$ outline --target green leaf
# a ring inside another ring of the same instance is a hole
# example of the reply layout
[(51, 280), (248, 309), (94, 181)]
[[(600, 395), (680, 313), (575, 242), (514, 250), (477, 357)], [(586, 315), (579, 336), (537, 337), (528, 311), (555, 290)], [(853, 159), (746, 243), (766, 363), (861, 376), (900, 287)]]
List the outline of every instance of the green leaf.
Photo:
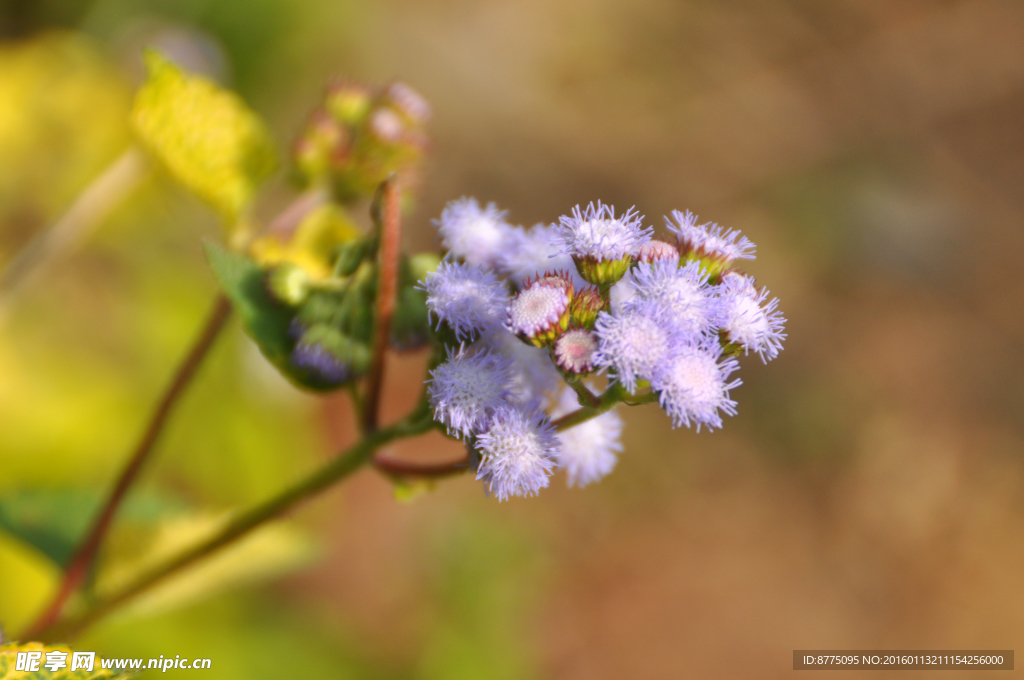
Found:
[(276, 165), (276, 151), (266, 125), (238, 96), (221, 88), (204, 78), (184, 73), (158, 52), (148, 51), (145, 56), (149, 77), (137, 93), (131, 114), (133, 128), (143, 145), (164, 164), (172, 176), (216, 208), (230, 227), (235, 224), (241, 212), (250, 201), (259, 183), (269, 175)]
[(231, 300), (242, 321), (248, 335), (256, 342), (264, 356), (288, 376), (289, 358), (295, 342), (289, 337), (289, 328), (293, 314), (289, 309), (271, 297), (265, 284), (265, 272), (258, 264), (245, 255), (227, 250), (208, 241), (205, 245), (206, 256), (223, 291)]
[[(75, 489), (29, 489), (0, 493), (0, 528), (34, 547), (60, 566), (65, 564), (93, 518), (101, 500), (99, 490)], [(167, 510), (179, 511), (183, 506), (171, 499), (151, 493), (133, 493), (127, 500), (120, 519), (145, 524), (152, 523)]]
[(0, 528), (31, 545), (59, 565), (65, 564), (80, 537), (86, 528), (98, 501), (98, 494), (82, 491), (47, 491), (8, 493), (0, 497)]
[[(43, 645), (39, 643), (30, 643), (26, 644), (10, 644), (0, 646), (0, 680), (106, 680), (116, 678), (125, 678), (137, 675), (136, 673), (101, 668), (100, 659), (98, 654), (94, 661), (93, 671), (79, 670), (71, 672), (73, 650), (65, 645)], [(28, 672), (16, 670), (18, 652), (41, 652), (40, 671)], [(47, 652), (60, 652), (66, 654), (64, 668), (56, 671), (50, 671), (43, 666), (47, 661)]]
[[(299, 387), (320, 392), (333, 391), (349, 380), (363, 374), (369, 365), (369, 350), (365, 343), (369, 327), (370, 304), (359, 297), (361, 292), (358, 286), (344, 298), (331, 293), (317, 293), (304, 302), (301, 310), (308, 318), (301, 319), (306, 327), (301, 341), (311, 340), (310, 333), (317, 336), (316, 340), (342, 364), (346, 366), (347, 373), (340, 379), (333, 377), (329, 378), (316, 371), (293, 364), (291, 360), (296, 341), (291, 332), (296, 311), (272, 297), (268, 284), (268, 272), (248, 256), (228, 250), (208, 242), (205, 246), (207, 258), (224, 293), (231, 299), (243, 322), (246, 332), (257, 344), (263, 354), (286, 378)], [(337, 342), (328, 342), (314, 326), (330, 326), (329, 331)]]

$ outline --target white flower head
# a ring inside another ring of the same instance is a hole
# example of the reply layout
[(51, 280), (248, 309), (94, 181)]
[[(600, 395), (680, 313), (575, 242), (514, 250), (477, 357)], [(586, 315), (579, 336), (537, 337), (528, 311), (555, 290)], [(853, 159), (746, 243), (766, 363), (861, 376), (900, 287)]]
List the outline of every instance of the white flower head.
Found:
[(512, 378), (509, 399), (518, 404), (532, 404), (542, 407), (548, 403), (549, 397), (560, 383), (561, 378), (551, 359), (548, 351), (523, 342), (517, 337), (505, 328), (497, 328), (483, 337), (478, 345), (499, 353), (507, 358), (511, 363), (511, 374)]
[(465, 437), (487, 428), (493, 413), (506, 404), (511, 384), (511, 362), (505, 357), (485, 349), (471, 352), (461, 348), (456, 353), (449, 348), (447, 361), (431, 371), (427, 386), (427, 396), (434, 409), (434, 419), (445, 425), (450, 435)]
[(676, 235), (679, 250), (684, 256), (692, 254), (698, 257), (705, 257), (712, 260), (728, 263), (738, 259), (754, 259), (755, 245), (738, 231), (725, 229), (717, 224), (708, 223), (703, 225), (696, 225), (697, 216), (688, 211), (685, 214), (675, 209), (672, 213), (672, 219), (665, 217), (667, 228)]
[(503, 220), (507, 212), (499, 210), (494, 203), (489, 203), (482, 209), (476, 199), (465, 197), (447, 204), (439, 220), (434, 220), (434, 224), (438, 226), (443, 245), (452, 257), (460, 258), (472, 265), (482, 266), (489, 269), (495, 268), (513, 237), (513, 227)]
[(707, 333), (712, 328), (714, 307), (711, 296), (713, 292), (708, 285), (709, 274), (699, 261), (692, 261), (681, 267), (673, 260), (660, 260), (650, 263), (641, 262), (630, 272), (636, 296), (626, 306), (642, 301), (659, 303), (669, 309), (680, 328), (686, 333), (694, 336)]
[(555, 271), (568, 272), (575, 288), (582, 288), (586, 283), (578, 274), (571, 256), (560, 251), (556, 227), (550, 225), (538, 224), (531, 228), (513, 227), (508, 240), (506, 249), (501, 255), (498, 262), (498, 268), (510, 278), (520, 288), (530, 279)]
[(598, 348), (598, 342), (596, 336), (588, 330), (579, 328), (572, 328), (563, 334), (556, 342), (553, 351), (555, 363), (565, 371), (578, 375), (590, 373), (594, 370), (594, 358)]
[(599, 341), (599, 348), (593, 359), (597, 366), (612, 369), (617, 380), (631, 393), (635, 393), (638, 380), (650, 380), (659, 367), (670, 358), (675, 345), (680, 341), (680, 332), (668, 310), (657, 302), (642, 301), (631, 304), (619, 314), (600, 313), (594, 329)]
[(643, 244), (649, 240), (652, 228), (642, 226), (643, 217), (632, 208), (617, 218), (614, 213), (614, 207), (597, 202), (591, 203), (583, 211), (578, 204), (570, 215), (562, 216), (557, 227), (557, 243), (561, 246), (560, 251), (580, 259), (588, 259), (597, 262), (616, 261), (635, 256)]
[(610, 306), (612, 314), (620, 315), (636, 296), (636, 289), (632, 276), (625, 276), (612, 286), (610, 290)]
[[(557, 457), (558, 466), (566, 471), (568, 486), (585, 486), (600, 479), (610, 473), (617, 463), (617, 454), (622, 451), (621, 434), (623, 427), (623, 420), (613, 409), (603, 414), (575, 426), (557, 435), (561, 445)], [(566, 386), (552, 417), (556, 418), (575, 411), (580, 405), (575, 391)]]
[(742, 347), (745, 353), (755, 352), (766, 362), (777, 357), (786, 336), (783, 331), (786, 320), (778, 309), (778, 298), (766, 302), (769, 293), (767, 289), (758, 290), (750, 277), (734, 272), (727, 272), (718, 288), (716, 317), (717, 325), (726, 333), (728, 341)]
[(505, 319), (508, 291), (505, 284), (492, 272), (479, 267), (461, 263), (442, 262), (435, 272), (430, 272), (419, 287), (427, 293), (427, 308), (439, 323), (446, 322), (460, 340), (501, 325)]
[(548, 420), (537, 410), (511, 406), (506, 406), (495, 411), (488, 430), (477, 437), (476, 442), (481, 458), (477, 476), (501, 502), (515, 496), (531, 496), (548, 486), (558, 452), (559, 443), (554, 429)]
[(729, 375), (740, 367), (734, 356), (721, 361), (722, 347), (715, 342), (696, 342), (677, 346), (670, 361), (665, 364), (652, 379), (652, 388), (659, 393), (659, 403), (671, 418), (674, 427), (695, 425), (698, 433), (702, 425), (710, 429), (723, 427), (720, 412), (731, 416), (736, 414), (736, 402), (729, 397), (729, 391), (742, 383), (739, 379), (729, 381)]

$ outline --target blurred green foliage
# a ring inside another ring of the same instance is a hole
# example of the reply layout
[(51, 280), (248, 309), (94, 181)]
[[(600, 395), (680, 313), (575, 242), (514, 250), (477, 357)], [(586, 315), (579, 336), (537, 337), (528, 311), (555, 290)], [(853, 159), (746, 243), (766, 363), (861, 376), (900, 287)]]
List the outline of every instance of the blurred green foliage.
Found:
[[(64, 263), (3, 318), (4, 332), (0, 337), (0, 420), (19, 425), (5, 429), (0, 458), (5, 473), (0, 480), (0, 621), (9, 635), (25, 624), (53, 588), (57, 571), (91, 517), (159, 391), (200, 320), (213, 288), (197, 246), (211, 221), (185, 217), (193, 209), (161, 181), (155, 181), (117, 211), (88, 254), (68, 266)], [(317, 437), (297, 395), (253, 397), (254, 393), (287, 390), (272, 377), (255, 377), (246, 357), (248, 342), (231, 335), (223, 339), (182, 412), (187, 415), (167, 431), (161, 445), (179, 455), (156, 465), (157, 478), (132, 494), (103, 556), (100, 589), (127, 579), (160, 555), (210, 530), (210, 521), (181, 513), (190, 504), (230, 507), (262, 497), (305, 470)], [(128, 90), (121, 74), (90, 41), (70, 34), (53, 34), (0, 47), (0, 85), (5, 96), (0, 112), (0, 147), (6, 167), (0, 175), (0, 209), (6, 225), (18, 224), (17, 214), (37, 215), (26, 227), (34, 232), (69, 202), (76, 191), (128, 145)], [(171, 584), (175, 596), (155, 590), (149, 608), (162, 597), (174, 601), (280, 572), (309, 559), (312, 544), (279, 528), (256, 536), (236, 554)], [(213, 97), (227, 128), (216, 134), (218, 144), (231, 144), (229, 133), (245, 112), (224, 112), (234, 103)], [(225, 207), (236, 211), (249, 197), (236, 185)], [(11, 251), (27, 239), (5, 228), (2, 236)], [(153, 111), (162, 104), (151, 96), (136, 107)], [(193, 244), (168, 258), (167, 244)], [(174, 150), (153, 141), (165, 159)], [(210, 95), (213, 85), (198, 85), (199, 95)], [(271, 143), (265, 131), (260, 131), (264, 153)], [(231, 162), (230, 153), (217, 153), (217, 160)], [(254, 392), (252, 380), (269, 382)]]
[[(0, 625), (9, 639), (37, 613), (57, 583), (59, 570), (146, 419), (152, 404), (197, 328), (216, 287), (199, 245), (217, 232), (217, 220), (158, 173), (115, 213), (83, 250), (63, 263), (0, 321), (0, 422), (18, 424), (4, 430), (0, 451)], [(250, 587), (310, 563), (322, 550), (301, 523), (272, 525), (218, 557), (172, 579), (85, 636), (77, 648), (97, 650), (102, 656), (180, 654), (214, 658), (213, 678), (329, 677), (418, 679), (473, 677), (511, 679), (532, 676), (532, 652), (522, 624), (539, 572), (534, 551), (511, 531), (494, 531), (493, 523), (459, 521), (430, 530), (418, 547), (423, 563), (437, 566), (428, 579), (439, 605), (429, 612), (429, 634), (397, 659), (379, 652), (357, 632), (325, 621), (325, 612)], [(134, 575), (217, 529), (230, 510), (263, 498), (310, 470), (324, 442), (312, 401), (281, 380), (235, 323), (219, 342), (158, 445), (157, 457), (120, 515), (92, 579), (72, 610), (132, 579)], [(130, 78), (93, 42), (76, 34), (44, 34), (0, 47), (0, 155), (12, 161), (0, 170), (0, 264), (61, 212), (75, 195), (129, 144)], [(253, 3), (140, 3), (99, 1), (79, 11), (96, 36), (135, 12), (185, 21), (214, 33), (230, 54), (235, 84), (253, 92), (253, 72), (266, 77), (271, 45), (300, 12), (291, 3), (258, 1)], [(331, 276), (336, 246), (359, 233), (347, 215), (330, 206), (312, 213), (287, 245), (268, 238), (254, 244), (253, 253), (260, 263), (298, 262), (312, 278)], [(406, 347), (422, 343), (423, 297), (410, 287), (438, 262), (431, 256), (402, 263), (396, 343)], [(149, 130), (147, 139), (174, 174), (232, 217), (243, 206), (260, 173), (223, 183), (189, 179)], [(179, 78), (164, 63), (163, 78)], [(261, 131), (259, 145), (269, 146), (269, 138)], [(20, 19), (31, 26), (31, 8)], [(168, 126), (182, 122), (163, 115)]]
[(93, 42), (79, 34), (53, 33), (22, 43), (0, 44), (0, 169), (0, 263), (28, 240), (29, 235), (58, 214), (98, 172), (124, 149), (129, 137), (127, 115), (131, 94), (128, 84), (118, 69), (108, 61)]
[(131, 113), (133, 128), (143, 145), (165, 165), (173, 177), (213, 205), (222, 215), (230, 234), (245, 207), (250, 203), (259, 184), (269, 176), (276, 164), (276, 149), (262, 120), (237, 96), (220, 88), (205, 78), (186, 74), (158, 52), (150, 51), (145, 55), (149, 78), (138, 91)]

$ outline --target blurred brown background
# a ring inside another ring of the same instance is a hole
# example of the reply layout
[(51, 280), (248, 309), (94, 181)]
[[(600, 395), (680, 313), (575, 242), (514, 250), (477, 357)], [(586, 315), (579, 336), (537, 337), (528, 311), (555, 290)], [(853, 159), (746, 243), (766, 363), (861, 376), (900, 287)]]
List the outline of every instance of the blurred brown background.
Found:
[[(655, 224), (674, 207), (741, 230), (759, 246), (749, 270), (781, 300), (790, 339), (776, 362), (744, 361), (738, 415), (715, 434), (674, 431), (657, 408), (630, 410), (619, 468), (597, 486), (568, 491), (560, 477), (539, 498), (498, 504), (468, 478), (445, 482), (412, 503), (397, 503), (386, 482), (368, 471), (304, 511), (299, 520), (320, 540), (320, 558), (268, 586), (233, 589), (180, 609), (99, 628), (82, 646), (213, 656), (215, 677), (310, 677), (619, 679), (789, 677), (796, 648), (1024, 649), (1024, 281), (1016, 271), (1024, 251), (1024, 2), (1017, 0), (645, 0), (483, 2), (472, 0), (162, 2), (99, 0), (95, 2), (11, 2), (3, 12), (6, 50), (62, 27), (79, 30), (128, 85), (137, 74), (137, 47), (154, 36), (175, 35), (268, 118), (283, 148), (332, 75), (408, 82), (432, 101), (434, 144), (423, 195), (406, 233), (409, 248), (434, 247), (431, 223), (446, 201), (466, 194), (498, 202), (516, 223), (552, 222), (574, 205), (600, 199), (623, 209), (633, 204)], [(30, 403), (68, 421), (90, 401), (67, 396), (99, 389), (112, 422), (67, 434), (86, 458), (67, 479), (102, 488), (203, 313), (213, 286), (197, 244), (215, 231), (214, 219), (183, 195), (157, 181), (21, 304), (8, 322), (0, 366), (19, 366), (0, 407), (2, 460), (33, 480), (32, 466), (65, 449), (64, 439), (45, 446), (14, 417)], [(223, 507), (260, 498), (350, 438), (350, 413), (342, 397), (320, 402), (297, 397), (269, 377), (236, 327), (212, 360), (235, 368), (211, 370), (179, 413), (150, 480), (202, 506)], [(63, 205), (56, 197), (25, 207), (12, 188), (3, 207), (2, 250), (8, 255)], [(388, 412), (395, 417), (412, 402), (423, 358), (403, 356), (390, 365)], [(400, 446), (395, 455), (447, 457), (459, 451), (439, 438)], [(79, 187), (121, 149), (114, 140), (68, 185)], [(260, 208), (268, 215), (289, 196), (283, 181), (272, 187)], [(983, 672), (933, 672), (929, 678), (985, 676)], [(49, 353), (28, 349), (43, 336)], [(89, 370), (47, 368), (57, 361)]]

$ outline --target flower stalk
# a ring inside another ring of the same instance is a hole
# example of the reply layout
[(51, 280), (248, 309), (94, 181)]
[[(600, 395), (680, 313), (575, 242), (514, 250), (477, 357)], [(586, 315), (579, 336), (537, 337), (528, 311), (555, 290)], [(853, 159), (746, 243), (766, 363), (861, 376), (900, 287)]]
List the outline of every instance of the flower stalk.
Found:
[(377, 199), (383, 203), (371, 210), (378, 223), (378, 281), (376, 299), (376, 316), (373, 339), (373, 351), (361, 416), (363, 431), (367, 433), (374, 431), (378, 427), (379, 407), (387, 349), (389, 344), (392, 317), (394, 313), (400, 251), (401, 221), (400, 210), (401, 191), (397, 175), (393, 175), (382, 183)]
[(30, 640), (58, 619), (67, 601), (84, 581), (91, 569), (101, 545), (130, 489), (149, 460), (160, 435), (174, 408), (192, 381), (230, 316), (231, 306), (227, 298), (221, 294), (217, 297), (203, 329), (165, 391), (133, 453), (88, 531), (67, 564), (61, 582), (53, 599), (43, 612), (26, 631), (23, 637)]
[(39, 630), (33, 637), (44, 641), (67, 641), (117, 608), (185, 569), (239, 540), (265, 524), (281, 517), (302, 503), (351, 475), (370, 461), (375, 451), (392, 441), (425, 433), (434, 427), (429, 410), (423, 401), (418, 408), (402, 420), (390, 426), (373, 431), (328, 463), (288, 489), (237, 516), (218, 533), (141, 576), (118, 592), (99, 597), (84, 613)]

